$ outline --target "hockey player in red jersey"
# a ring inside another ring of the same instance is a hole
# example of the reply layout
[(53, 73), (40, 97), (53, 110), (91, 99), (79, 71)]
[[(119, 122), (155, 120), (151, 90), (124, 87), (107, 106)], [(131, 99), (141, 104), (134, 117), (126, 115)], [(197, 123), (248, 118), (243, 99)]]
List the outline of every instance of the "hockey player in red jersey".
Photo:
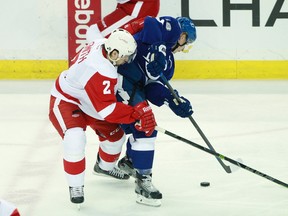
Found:
[(114, 30), (118, 28), (123, 28), (125, 24), (129, 23), (140, 18), (144, 18), (147, 16), (151, 16), (155, 17), (158, 15), (160, 6), (160, 0), (117, 0), (117, 5), (115, 10), (96, 23), (92, 25), (87, 31), (87, 41), (92, 41), (100, 30), (102, 36), (106, 37)]
[(117, 29), (111, 33), (108, 39), (104, 38), (95, 40), (78, 53), (69, 69), (61, 73), (57, 79), (51, 91), (49, 119), (63, 139), (63, 157), (64, 169), (68, 182), (70, 194), (70, 199), (72, 203), (80, 203), (84, 202), (84, 189), (85, 155), (86, 136), (85, 131), (88, 125), (95, 131), (99, 138), (100, 143), (94, 170), (95, 174), (106, 175), (119, 179), (128, 179), (129, 175), (115, 167), (117, 161), (120, 155), (122, 146), (125, 140), (125, 134), (118, 123), (131, 123), (136, 121), (135, 127), (137, 130), (145, 132), (148, 136), (153, 132), (156, 124), (151, 108), (146, 101), (140, 103), (133, 107), (117, 101), (116, 97), (117, 83), (117, 66), (124, 64), (133, 60), (136, 52), (136, 43), (132, 35), (128, 32), (122, 29)]

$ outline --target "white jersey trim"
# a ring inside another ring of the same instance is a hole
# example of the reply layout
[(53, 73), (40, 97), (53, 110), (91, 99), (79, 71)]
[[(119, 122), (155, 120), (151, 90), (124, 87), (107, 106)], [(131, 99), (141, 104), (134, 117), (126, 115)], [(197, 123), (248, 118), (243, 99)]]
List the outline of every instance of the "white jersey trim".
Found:
[(59, 107), (58, 107), (61, 101), (61, 99), (60, 98), (56, 98), (53, 109), (54, 114), (63, 132), (64, 133), (65, 133), (67, 129), (63, 118), (59, 109)]
[(123, 4), (130, 1), (131, 0), (118, 0), (116, 1), (120, 4)]
[(116, 106), (116, 103), (112, 103), (112, 104), (108, 106), (99, 112), (98, 113), (103, 119), (105, 118), (113, 112)]
[(105, 37), (111, 33), (114, 30), (118, 28), (119, 28), (127, 23), (133, 19), (137, 18), (141, 9), (142, 5), (143, 5), (143, 1), (140, 1), (136, 3), (131, 15), (128, 15), (124, 17), (118, 21), (116, 22), (112, 25), (105, 29), (101, 32), (104, 37)]

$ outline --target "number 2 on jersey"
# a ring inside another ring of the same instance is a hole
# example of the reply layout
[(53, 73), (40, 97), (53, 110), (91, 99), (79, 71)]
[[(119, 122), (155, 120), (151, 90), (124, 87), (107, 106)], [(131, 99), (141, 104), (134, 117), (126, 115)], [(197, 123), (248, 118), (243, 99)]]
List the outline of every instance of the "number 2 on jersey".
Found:
[(104, 81), (103, 82), (104, 87), (105, 85), (103, 92), (103, 94), (111, 94), (111, 90), (109, 89), (110, 87), (110, 81), (106, 80)]

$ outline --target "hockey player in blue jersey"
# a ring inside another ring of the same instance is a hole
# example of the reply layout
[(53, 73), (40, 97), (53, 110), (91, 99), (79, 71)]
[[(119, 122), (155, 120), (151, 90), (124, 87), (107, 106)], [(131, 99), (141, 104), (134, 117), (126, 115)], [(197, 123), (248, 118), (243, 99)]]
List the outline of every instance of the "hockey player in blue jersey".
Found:
[[(137, 33), (133, 35), (137, 43), (137, 54), (133, 62), (119, 67), (118, 71), (121, 75), (119, 78), (118, 100), (128, 104), (133, 105), (145, 100), (147, 100), (157, 106), (168, 105), (175, 114), (183, 118), (188, 117), (193, 113), (189, 100), (178, 94), (181, 99), (182, 103), (177, 103), (169, 90), (164, 84), (160, 76), (162, 73), (168, 81), (173, 77), (175, 66), (174, 57), (174, 53), (182, 51), (190, 44), (196, 40), (196, 29), (191, 19), (183, 17), (175, 18), (166, 16), (158, 18), (147, 17), (142, 21), (143, 28)], [(132, 123), (131, 125), (123, 125), (126, 134), (133, 134), (128, 138), (127, 145), (126, 156), (121, 159), (118, 164), (119, 168), (136, 178), (135, 184), (136, 184), (135, 192), (137, 193), (137, 202), (143, 204), (154, 206), (161, 206), (162, 193), (152, 184), (152, 170), (154, 154), (154, 148), (157, 132), (156, 130), (152, 134), (136, 131)]]

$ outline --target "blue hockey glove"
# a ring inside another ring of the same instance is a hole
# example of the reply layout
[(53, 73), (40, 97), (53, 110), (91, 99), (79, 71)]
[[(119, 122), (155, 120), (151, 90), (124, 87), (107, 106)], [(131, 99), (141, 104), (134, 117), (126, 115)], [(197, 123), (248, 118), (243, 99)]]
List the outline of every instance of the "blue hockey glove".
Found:
[[(180, 103), (175, 99), (173, 95), (170, 95), (172, 96), (168, 98), (167, 97), (166, 102), (170, 108), (176, 115), (181, 117), (184, 118), (191, 116), (193, 113), (192, 107), (190, 101), (182, 96), (179, 96), (181, 103)], [(177, 95), (179, 94), (177, 93), (179, 92), (175, 91)]]
[(165, 70), (166, 64), (166, 57), (165, 59), (166, 53), (166, 46), (162, 44), (158, 43), (157, 43), (155, 44), (154, 44), (149, 47), (150, 59), (146, 66), (147, 71), (149, 74), (150, 75), (155, 78), (158, 78), (161, 73)]

